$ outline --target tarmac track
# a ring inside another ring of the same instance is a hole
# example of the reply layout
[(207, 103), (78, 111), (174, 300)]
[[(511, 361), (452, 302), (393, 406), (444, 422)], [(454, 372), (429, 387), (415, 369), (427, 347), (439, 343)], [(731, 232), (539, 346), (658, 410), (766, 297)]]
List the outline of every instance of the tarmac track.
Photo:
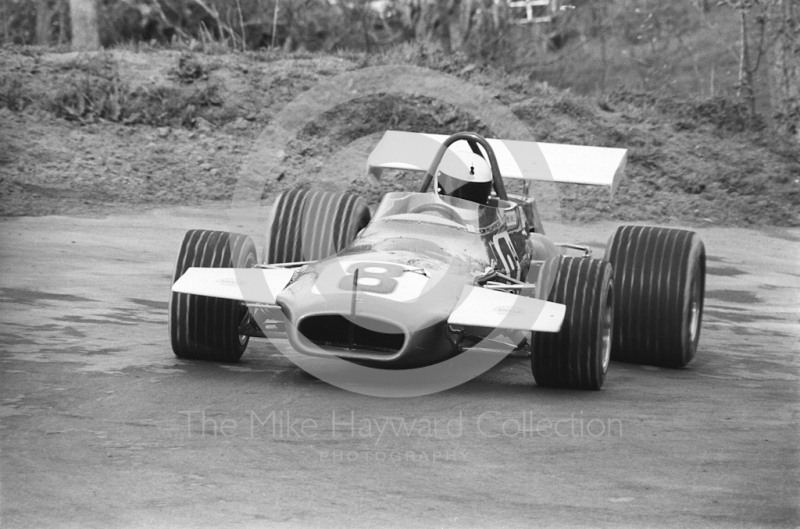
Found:
[[(800, 230), (699, 229), (709, 254), (705, 320), (697, 358), (686, 369), (673, 370), (614, 363), (601, 392), (556, 391), (535, 387), (527, 358), (509, 357), (479, 378), (449, 391), (413, 399), (379, 399), (346, 392), (302, 373), (266, 341), (253, 341), (238, 366), (182, 361), (171, 354), (166, 327), (168, 293), (175, 254), (186, 228), (231, 229), (226, 210), (173, 209), (96, 218), (50, 217), (0, 219), (0, 470), (2, 527), (162, 527), (599, 526), (799, 526), (798, 388), (800, 340)], [(615, 225), (601, 224), (586, 227), (556, 226), (557, 238), (589, 244), (600, 251)], [(260, 221), (231, 227), (260, 241)]]

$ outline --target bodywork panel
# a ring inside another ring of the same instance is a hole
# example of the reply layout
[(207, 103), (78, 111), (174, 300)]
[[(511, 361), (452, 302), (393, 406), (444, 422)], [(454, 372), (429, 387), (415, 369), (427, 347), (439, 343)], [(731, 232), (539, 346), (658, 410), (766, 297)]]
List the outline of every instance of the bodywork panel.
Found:
[[(472, 292), (483, 290), (475, 285), (482, 276), (499, 271), (517, 279), (524, 273), (521, 263), (529, 263), (526, 225), (516, 204), (502, 201), (486, 207), (452, 198), (420, 193), (389, 193), (384, 198), (370, 224), (349, 247), (335, 256), (304, 267), (293, 282), (277, 297), (277, 303), (292, 323), (286, 327), (292, 347), (305, 354), (346, 358), (358, 361), (387, 363), (395, 367), (415, 367), (439, 362), (460, 352), (457, 332), (451, 325), (494, 327), (549, 331), (558, 329), (563, 319), (563, 307), (499, 292)], [(424, 208), (432, 204), (442, 204), (456, 210), (461, 223)], [(496, 310), (483, 320), (477, 316), (482, 309)]]

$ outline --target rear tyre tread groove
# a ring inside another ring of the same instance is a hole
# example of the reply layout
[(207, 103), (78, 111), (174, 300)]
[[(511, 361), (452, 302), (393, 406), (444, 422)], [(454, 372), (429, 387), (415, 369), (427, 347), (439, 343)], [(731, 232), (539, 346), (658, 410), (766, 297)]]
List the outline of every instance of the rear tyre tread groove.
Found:
[(334, 255), (349, 245), (370, 220), (370, 212), (364, 199), (356, 195), (319, 191), (295, 189), (281, 193), (276, 199), (267, 228), (265, 250), (265, 262), (271, 264), (307, 261), (316, 261)]

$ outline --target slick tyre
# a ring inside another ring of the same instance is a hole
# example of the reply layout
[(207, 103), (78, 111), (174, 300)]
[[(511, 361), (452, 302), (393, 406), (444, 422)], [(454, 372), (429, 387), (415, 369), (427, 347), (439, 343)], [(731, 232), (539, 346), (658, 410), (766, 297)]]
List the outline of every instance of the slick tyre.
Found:
[(351, 243), (359, 232), (367, 225), (371, 217), (366, 203), (363, 198), (353, 195), (321, 191), (291, 190), (280, 194), (275, 202), (267, 225), (264, 262), (271, 264), (319, 260), (335, 254)]
[(536, 297), (566, 305), (566, 314), (559, 333), (533, 333), (533, 346), (531, 360), (533, 374), (537, 385), (549, 387), (600, 390), (605, 380), (610, 360), (610, 340), (613, 322), (615, 295), (610, 263), (594, 259), (578, 257), (555, 257), (547, 260), (542, 267), (539, 284), (550, 288)]
[[(249, 337), (240, 333), (240, 326), (245, 325), (250, 315), (247, 307), (238, 301), (172, 292), (169, 305), (169, 330), (172, 348), (175, 355), (181, 358), (222, 362), (235, 362), (239, 360), (248, 345)], [(257, 262), (257, 255), (254, 243), (249, 236), (218, 231), (190, 230), (185, 235), (180, 248), (173, 277), (173, 283), (191, 267), (226, 268), (252, 268)]]
[(612, 336), (612, 359), (627, 362), (678, 368), (687, 365), (695, 355), (700, 335), (704, 302), (706, 259), (704, 245), (696, 233), (685, 230), (636, 226), (624, 226), (617, 229), (609, 241), (604, 259), (612, 264), (617, 295), (614, 318), (615, 326)]

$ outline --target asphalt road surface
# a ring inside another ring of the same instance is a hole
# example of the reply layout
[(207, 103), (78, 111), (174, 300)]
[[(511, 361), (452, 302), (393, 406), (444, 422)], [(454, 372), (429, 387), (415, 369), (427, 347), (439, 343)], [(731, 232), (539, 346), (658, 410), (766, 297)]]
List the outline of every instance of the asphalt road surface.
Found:
[[(261, 241), (259, 221), (231, 226), (226, 210), (175, 209), (100, 218), (5, 218), (0, 221), (0, 399), (1, 527), (255, 527), (662, 526), (799, 526), (798, 388), (800, 340), (800, 230), (699, 229), (710, 255), (705, 319), (697, 358), (684, 370), (671, 370), (614, 363), (600, 393), (539, 389), (533, 382), (528, 359), (509, 357), (481, 377), (449, 391), (412, 399), (381, 399), (349, 393), (303, 374), (267, 341), (253, 341), (238, 366), (184, 361), (173, 356), (167, 337), (167, 302), (174, 257), (186, 228), (238, 229)], [(557, 227), (557, 238), (602, 247), (615, 226)]]

